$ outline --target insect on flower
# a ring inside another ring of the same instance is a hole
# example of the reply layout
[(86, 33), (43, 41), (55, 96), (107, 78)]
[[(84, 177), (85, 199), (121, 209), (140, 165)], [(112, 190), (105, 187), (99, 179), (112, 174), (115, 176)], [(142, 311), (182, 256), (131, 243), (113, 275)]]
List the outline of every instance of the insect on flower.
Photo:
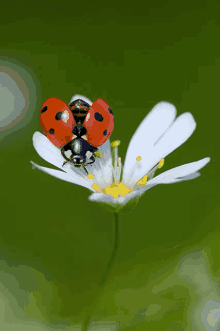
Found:
[[(89, 189), (93, 194), (89, 196), (89, 200), (100, 203), (110, 211), (117, 212), (126, 206), (126, 212), (132, 209), (140, 197), (150, 188), (159, 184), (167, 184), (179, 182), (196, 178), (200, 176), (199, 170), (205, 166), (210, 160), (209, 157), (171, 169), (155, 177), (155, 172), (163, 166), (165, 157), (184, 143), (192, 134), (196, 127), (196, 123), (193, 117), (190, 113), (183, 113), (176, 120), (176, 108), (171, 104), (167, 102), (158, 102), (147, 115), (141, 123), (131, 139), (128, 148), (123, 167), (121, 159), (118, 155), (118, 148), (121, 141), (115, 141), (110, 144), (110, 139), (105, 139), (103, 144), (99, 148), (100, 156), (90, 168), (90, 173), (86, 175), (82, 168), (77, 168), (73, 162), (69, 162), (63, 165), (63, 157), (60, 152), (59, 146), (39, 132), (35, 132), (33, 136), (33, 143), (37, 152), (43, 159), (59, 168), (63, 171), (42, 167), (32, 162), (34, 167), (62, 180), (83, 186)], [(71, 99), (70, 106), (76, 100), (80, 99), (86, 103), (92, 105), (92, 102), (84, 96), (76, 95)], [(111, 147), (113, 151), (114, 160), (112, 160)], [(112, 132), (113, 126), (110, 126), (110, 133)], [(86, 127), (90, 135), (90, 128)], [(70, 133), (69, 139), (73, 139)]]
[(110, 136), (113, 130), (114, 124), (114, 120), (112, 111), (107, 103), (102, 99), (97, 99), (92, 105), (90, 100), (83, 100), (78, 97), (73, 99), (69, 105), (57, 98), (48, 98), (43, 104), (41, 108), (39, 118), (41, 127), (47, 137), (56, 147), (61, 148), (61, 154), (65, 160), (63, 166), (68, 162), (72, 163), (76, 167), (83, 167), (88, 175), (88, 172), (85, 167), (85, 166), (93, 164), (95, 161), (95, 157), (101, 157), (97, 147), (103, 144)]

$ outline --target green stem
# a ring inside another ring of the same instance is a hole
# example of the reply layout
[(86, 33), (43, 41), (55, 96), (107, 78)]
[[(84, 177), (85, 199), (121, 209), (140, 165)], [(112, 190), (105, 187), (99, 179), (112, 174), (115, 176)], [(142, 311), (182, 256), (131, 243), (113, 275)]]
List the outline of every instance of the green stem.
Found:
[(119, 243), (119, 217), (117, 213), (114, 213), (115, 225), (115, 236), (114, 245), (110, 260), (106, 268), (99, 285), (99, 289), (97, 294), (87, 313), (87, 315), (83, 323), (81, 331), (87, 331), (88, 325), (89, 327), (90, 321), (92, 316), (93, 308), (97, 302), (99, 298), (101, 293), (104, 288), (109, 276), (111, 269), (116, 257), (118, 249)]

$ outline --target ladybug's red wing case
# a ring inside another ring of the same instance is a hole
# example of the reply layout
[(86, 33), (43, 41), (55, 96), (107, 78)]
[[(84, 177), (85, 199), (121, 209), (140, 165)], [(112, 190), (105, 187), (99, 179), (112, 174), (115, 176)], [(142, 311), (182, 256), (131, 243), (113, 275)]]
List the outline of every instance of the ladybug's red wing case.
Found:
[(93, 104), (90, 108), (88, 113), (83, 124), (87, 131), (85, 135), (87, 139), (87, 140), (92, 146), (96, 147), (100, 146), (105, 143), (105, 142), (110, 136), (113, 130), (114, 126), (114, 119), (112, 111), (109, 106), (103, 99), (99, 98)]
[(72, 131), (76, 124), (73, 116), (67, 104), (61, 100), (57, 98), (48, 98), (43, 104), (40, 111), (39, 119), (41, 127), (45, 134), (48, 139), (56, 146), (60, 148), (64, 145), (68, 143), (73, 139), (73, 135)]

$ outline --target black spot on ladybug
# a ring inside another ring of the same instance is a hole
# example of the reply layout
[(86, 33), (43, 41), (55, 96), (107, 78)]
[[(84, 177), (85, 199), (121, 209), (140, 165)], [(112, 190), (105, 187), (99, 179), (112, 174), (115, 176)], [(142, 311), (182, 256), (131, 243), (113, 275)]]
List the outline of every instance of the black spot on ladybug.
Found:
[(45, 107), (41, 109), (41, 113), (45, 112), (47, 110), (47, 106), (45, 106)]
[(108, 108), (109, 113), (112, 115), (113, 115), (113, 113), (111, 109), (112, 108)]
[(96, 112), (94, 116), (96, 120), (102, 122), (103, 121), (103, 117), (100, 113)]
[(62, 120), (64, 116), (65, 116), (63, 111), (59, 112), (58, 112), (55, 117), (56, 120)]
[(106, 129), (103, 133), (104, 136), (107, 136), (108, 133)]
[(49, 131), (49, 134), (54, 134), (54, 129), (52, 127)]

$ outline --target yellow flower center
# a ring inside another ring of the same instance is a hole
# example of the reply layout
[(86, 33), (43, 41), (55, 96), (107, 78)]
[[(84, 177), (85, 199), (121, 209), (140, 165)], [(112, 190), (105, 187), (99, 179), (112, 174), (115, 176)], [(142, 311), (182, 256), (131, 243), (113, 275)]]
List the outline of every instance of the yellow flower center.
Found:
[[(146, 185), (148, 181), (152, 179), (157, 169), (162, 167), (164, 163), (164, 159), (161, 159), (159, 163), (139, 180), (136, 183), (129, 186), (129, 180), (126, 187), (120, 180), (122, 167), (120, 156), (118, 158), (118, 146), (120, 145), (120, 141), (118, 140), (111, 143), (111, 147), (113, 148), (114, 156), (114, 163), (113, 161), (114, 166), (110, 165), (112, 169), (112, 174), (114, 179), (113, 183), (106, 187), (101, 187), (97, 184), (93, 182), (92, 187), (97, 193), (103, 193), (111, 196), (117, 199), (126, 195), (135, 190), (137, 190)], [(140, 165), (142, 158), (141, 156), (137, 156), (133, 171)], [(103, 154), (95, 151), (95, 155), (99, 157), (103, 157)], [(90, 174), (86, 177), (92, 180), (94, 179), (94, 175)]]
[(104, 189), (103, 192), (104, 193), (111, 196), (115, 198), (119, 198), (124, 196), (131, 192), (132, 191), (125, 186), (125, 185), (120, 182), (118, 183), (113, 183)]

